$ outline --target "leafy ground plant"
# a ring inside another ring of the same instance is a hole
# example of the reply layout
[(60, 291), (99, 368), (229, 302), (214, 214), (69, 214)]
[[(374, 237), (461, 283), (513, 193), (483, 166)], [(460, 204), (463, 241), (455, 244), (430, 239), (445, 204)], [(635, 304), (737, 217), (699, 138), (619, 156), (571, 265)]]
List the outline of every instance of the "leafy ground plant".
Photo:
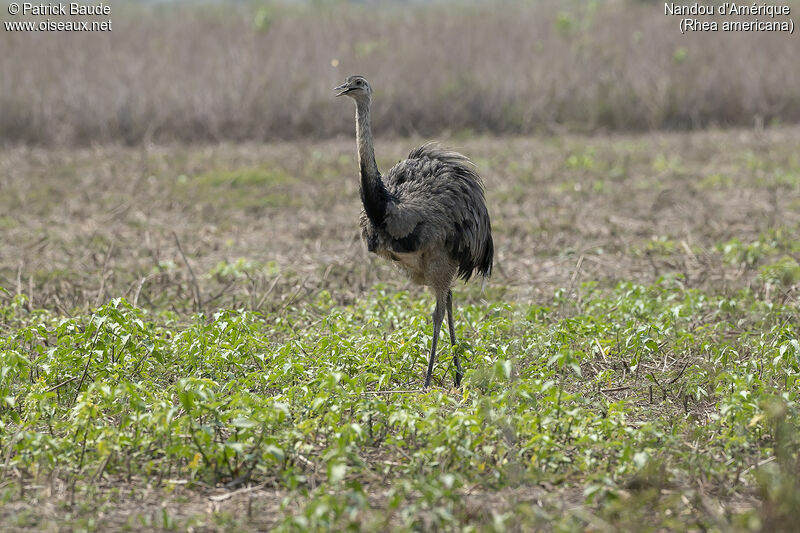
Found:
[[(798, 520), (797, 394), (800, 197), (797, 128), (769, 128), (762, 131), (717, 131), (633, 136), (451, 139), (446, 143), (471, 155), (485, 179), (497, 250), (497, 269), (488, 285), (458, 285), (457, 347), (443, 341), (431, 391), (420, 391), (430, 339), (431, 297), (406, 285), (386, 264), (370, 261), (357, 239), (357, 169), (350, 140), (266, 145), (99, 147), (85, 150), (8, 148), (0, 151), (0, 212), (0, 359), (0, 522), (4, 531), (93, 530), (516, 530), (791, 530)], [(453, 350), (461, 351), (467, 373), (463, 388), (451, 391)], [(386, 141), (384, 169), (420, 140)], [(244, 206), (252, 197), (277, 199)]]
[[(465, 306), (458, 333), (466, 342), (443, 351), (435, 379), (448, 384), (453, 349), (462, 350), (468, 362), (467, 380), (462, 390), (419, 390), (430, 329), (425, 320), (427, 300), (378, 289), (359, 304), (340, 308), (324, 293), (314, 303), (281, 315), (232, 310), (182, 319), (170, 313), (148, 313), (118, 298), (88, 314), (67, 319), (46, 311), (28, 311), (21, 296), (2, 309), (4, 329), (1, 375), (4, 523), (44, 527), (59, 514), (88, 529), (110, 524), (89, 516), (110, 502), (125, 500), (143, 487), (169, 492), (180, 486), (184, 499), (246, 493), (247, 515), (229, 511), (172, 516), (176, 505), (128, 515), (130, 527), (208, 527), (304, 529), (492, 529), (543, 527), (572, 530), (643, 526), (655, 528), (756, 529), (797, 519), (797, 389), (800, 367), (797, 306), (759, 299), (744, 290), (731, 297), (684, 288), (679, 279), (664, 279), (650, 286), (622, 283), (608, 290), (587, 283), (579, 287), (580, 310), (571, 310), (561, 293), (549, 308), (515, 303)], [(58, 500), (51, 517), (20, 513), (14, 503), (49, 492)], [(243, 503), (231, 496), (230, 508)]]

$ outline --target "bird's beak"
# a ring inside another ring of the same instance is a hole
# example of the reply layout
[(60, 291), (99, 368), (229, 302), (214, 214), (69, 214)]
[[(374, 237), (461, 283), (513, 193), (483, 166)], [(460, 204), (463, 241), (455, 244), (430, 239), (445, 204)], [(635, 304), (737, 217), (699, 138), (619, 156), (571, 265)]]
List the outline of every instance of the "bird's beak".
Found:
[(346, 94), (351, 89), (348, 84), (349, 83), (345, 83), (335, 88), (334, 91), (337, 91), (336, 97)]

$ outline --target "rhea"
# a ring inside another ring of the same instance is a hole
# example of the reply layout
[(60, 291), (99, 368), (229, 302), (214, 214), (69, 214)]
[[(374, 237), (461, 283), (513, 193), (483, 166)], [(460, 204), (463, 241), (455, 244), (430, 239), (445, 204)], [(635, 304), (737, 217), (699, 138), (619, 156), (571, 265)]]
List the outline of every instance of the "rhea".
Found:
[[(429, 387), (436, 356), (437, 344), (443, 318), (446, 311), (451, 345), (456, 346), (453, 312), (452, 286), (458, 276), (467, 282), (476, 270), (484, 279), (491, 275), (494, 250), (489, 217), (485, 202), (483, 182), (469, 159), (459, 153), (447, 150), (434, 143), (428, 143), (412, 151), (407, 158), (393, 166), (384, 177), (380, 175), (374, 155), (370, 112), (373, 90), (363, 76), (349, 76), (345, 83), (336, 88), (337, 96), (347, 95), (356, 102), (356, 138), (360, 171), (360, 192), (363, 208), (360, 219), (361, 235), (369, 251), (391, 261), (408, 275), (414, 283), (429, 287), (437, 298), (433, 316), (433, 336), (424, 388)], [(457, 351), (454, 348), (455, 386), (459, 387), (464, 374)]]

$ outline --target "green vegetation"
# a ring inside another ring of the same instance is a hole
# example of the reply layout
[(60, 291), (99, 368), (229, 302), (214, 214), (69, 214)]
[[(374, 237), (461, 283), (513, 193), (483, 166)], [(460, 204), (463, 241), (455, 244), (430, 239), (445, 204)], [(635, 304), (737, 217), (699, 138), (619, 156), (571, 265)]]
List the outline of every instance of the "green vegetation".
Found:
[[(800, 517), (798, 404), (800, 257), (800, 196), (797, 127), (747, 131), (595, 137), (461, 138), (446, 143), (472, 156), (484, 178), (498, 255), (491, 281), (455, 286), (457, 347), (442, 339), (432, 390), (421, 391), (431, 333), (432, 299), (385, 263), (368, 257), (358, 238), (358, 174), (352, 139), (309, 143), (252, 145), (97, 147), (88, 150), (0, 149), (0, 168), (4, 170), (0, 249), (0, 386), (0, 520), (4, 530), (344, 530), (697, 530), (726, 531), (791, 530)], [(382, 142), (380, 167), (388, 168), (421, 139)], [(451, 390), (453, 348), (462, 352), (467, 373), (463, 389)], [(272, 194), (292, 200), (260, 204)]]
[(263, 168), (242, 168), (235, 170), (215, 169), (215, 171), (189, 177), (183, 174), (177, 177), (173, 194), (175, 198), (188, 203), (212, 200), (207, 204), (220, 209), (235, 210), (251, 210), (256, 212), (269, 207), (289, 207), (299, 205), (302, 198), (290, 196), (287, 191), (293, 179), (290, 175), (281, 169)]
[[(285, 312), (261, 314), (235, 309), (184, 320), (169, 312), (148, 313), (118, 298), (88, 314), (68, 319), (46, 311), (28, 311), (21, 295), (0, 310), (4, 334), (0, 346), (1, 449), (5, 450), (2, 497), (8, 502), (57, 478), (84, 499), (105, 478), (132, 487), (146, 482), (168, 492), (179, 482), (186, 487), (278, 487), (280, 511), (270, 524), (286, 529), (460, 529), (465, 526), (494, 530), (525, 526), (573, 530), (606, 526), (756, 530), (797, 520), (800, 357), (798, 306), (760, 299), (746, 290), (727, 296), (686, 289), (679, 278), (666, 278), (649, 287), (623, 283), (607, 291), (585, 283), (572, 297), (560, 290), (549, 307), (517, 303), (469, 305), (458, 309), (459, 348), (467, 358), (464, 389), (419, 391), (431, 329), (426, 320), (430, 301), (378, 288), (354, 306), (336, 306), (327, 293)], [(208, 516), (171, 517), (166, 507), (158, 527), (201, 525)], [(444, 348), (434, 377), (441, 386), (451, 383), (451, 348)], [(226, 525), (247, 528), (249, 519), (230, 515)]]

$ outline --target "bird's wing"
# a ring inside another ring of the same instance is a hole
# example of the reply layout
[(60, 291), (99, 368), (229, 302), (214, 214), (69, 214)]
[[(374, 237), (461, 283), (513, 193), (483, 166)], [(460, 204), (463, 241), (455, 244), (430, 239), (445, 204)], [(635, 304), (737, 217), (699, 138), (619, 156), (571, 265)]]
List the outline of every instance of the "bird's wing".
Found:
[(408, 158), (395, 165), (387, 174), (385, 180), (390, 196), (384, 220), (384, 229), (394, 239), (405, 238), (417, 231), (424, 240), (443, 239), (463, 227), (470, 233), (467, 225), (482, 218), (475, 210), (475, 205), (483, 205), (482, 183), (468, 159), (460, 154), (445, 150), (435, 143), (428, 143), (410, 152)]
[(386, 215), (384, 221), (384, 231), (391, 239), (391, 247), (394, 251), (408, 253), (417, 251), (435, 238), (436, 227), (431, 220), (431, 210), (424, 205), (420, 205), (412, 200), (403, 199), (402, 201), (390, 201), (387, 206)]
[(387, 188), (390, 193), (390, 199), (387, 205), (384, 221), (384, 228), (389, 235), (396, 239), (406, 238), (414, 232), (424, 220), (430, 216), (429, 210), (430, 206), (429, 198), (424, 191), (424, 186), (434, 169), (424, 161), (417, 159), (407, 159), (399, 162), (390, 169), (385, 179)]
[(384, 229), (402, 248), (412, 250), (433, 242), (442, 242), (459, 262), (461, 274), (466, 280), (473, 268), (478, 267), (482, 273), (491, 271), (492, 250), (491, 225), (485, 203), (482, 182), (470, 161), (462, 155), (442, 148), (434, 143), (428, 143), (412, 151), (407, 159), (394, 166), (386, 176), (386, 185), (392, 198), (387, 206)]
[(408, 237), (417, 228), (424, 218), (423, 210), (414, 205), (410, 202), (405, 201), (401, 203), (390, 201), (387, 206), (386, 215), (384, 221), (385, 225), (385, 229), (391, 237), (398, 239)]

